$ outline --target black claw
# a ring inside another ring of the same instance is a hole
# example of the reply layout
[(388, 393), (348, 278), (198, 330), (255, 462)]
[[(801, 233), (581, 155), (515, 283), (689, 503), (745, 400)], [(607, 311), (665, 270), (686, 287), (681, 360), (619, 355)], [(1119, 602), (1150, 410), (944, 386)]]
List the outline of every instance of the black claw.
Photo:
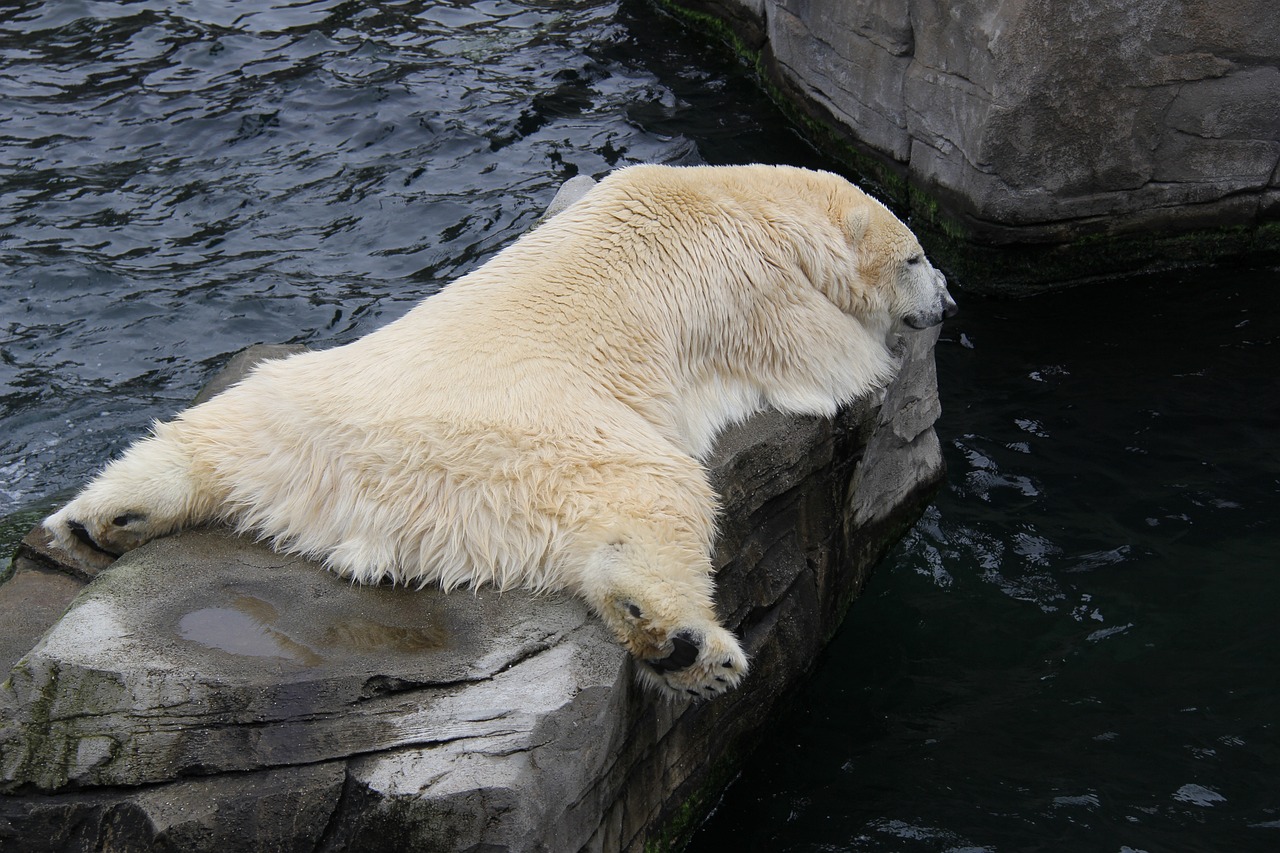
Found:
[(687, 689), (686, 692), (694, 697), (701, 698), (700, 694), (696, 691), (692, 689)]
[(143, 520), (146, 516), (142, 513), (134, 512), (128, 512), (114, 518), (111, 524), (122, 527), (137, 521)]
[(716, 682), (727, 683), (726, 679), (720, 676), (716, 676), (715, 678)]
[(724, 667), (729, 668), (733, 668), (733, 664), (731, 660), (730, 661), (726, 661), (721, 665)]
[(68, 520), (67, 526), (75, 537), (82, 543), (94, 551), (117, 559), (120, 555), (105, 549), (98, 544), (88, 532), (86, 527), (82, 523), (72, 520)]

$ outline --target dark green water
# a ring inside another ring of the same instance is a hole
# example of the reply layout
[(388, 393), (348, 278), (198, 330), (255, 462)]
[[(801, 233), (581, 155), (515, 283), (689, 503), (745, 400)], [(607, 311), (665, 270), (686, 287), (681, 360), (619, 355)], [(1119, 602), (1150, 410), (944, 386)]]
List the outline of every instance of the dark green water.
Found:
[(878, 568), (806, 690), (721, 803), (692, 849), (924, 851), (1258, 851), (1280, 849), (1280, 525), (1280, 276), (1272, 271), (1226, 276), (1211, 273), (1085, 288), (1014, 303), (967, 299), (936, 350), (944, 412), (938, 427), (949, 468), (947, 485), (919, 524)]
[[(1280, 586), (1274, 554), (1280, 549), (1280, 274), (1215, 272), (1087, 288), (1021, 302), (987, 302), (959, 290), (962, 314), (947, 325), (938, 353), (949, 483), (921, 523), (880, 567), (809, 685), (695, 839), (693, 850), (1219, 851), (1280, 849)], [(0, 25), (0, 516), (26, 513), (1, 542), (148, 426), (182, 407), (228, 355), (253, 342), (342, 343), (381, 325), (523, 232), (565, 178), (641, 161), (822, 165), (738, 70), (638, 2), (87, 2), (6, 4)]]

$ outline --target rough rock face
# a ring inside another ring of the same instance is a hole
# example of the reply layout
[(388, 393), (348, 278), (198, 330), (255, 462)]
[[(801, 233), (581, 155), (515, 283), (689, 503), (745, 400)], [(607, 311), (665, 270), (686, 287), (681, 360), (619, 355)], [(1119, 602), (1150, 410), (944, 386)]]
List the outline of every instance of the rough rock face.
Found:
[[(784, 697), (803, 679), (878, 557), (916, 517), (943, 473), (933, 424), (939, 413), (932, 360), (936, 329), (905, 338), (902, 371), (882, 400), (861, 400), (832, 420), (763, 414), (724, 435), (710, 464), (724, 507), (717, 557), (718, 610), (752, 656), (752, 672), (739, 690), (707, 704), (673, 703), (636, 688), (631, 660), (581, 602), (568, 597), (354, 586), (312, 564), (213, 529), (194, 531), (149, 543), (90, 580), (43, 547), (38, 531), (26, 539), (14, 578), (0, 586), (0, 614), (26, 611), (29, 618), (0, 626), (0, 650), (14, 666), (0, 688), (0, 849), (7, 851), (340, 851), (357, 850), (612, 851), (664, 846), (704, 812)], [(236, 361), (237, 372), (275, 352), (257, 350)], [(55, 614), (85, 581), (64, 615)]]
[(764, 68), (774, 84), (906, 174), (912, 184), (943, 203), (944, 212), (973, 236), (989, 242), (1063, 240), (1085, 234), (1254, 225), (1280, 217), (1280, 17), (1268, 0), (906, 0), (665, 0), (671, 5), (708, 13), (728, 23), (749, 50), (763, 52)]

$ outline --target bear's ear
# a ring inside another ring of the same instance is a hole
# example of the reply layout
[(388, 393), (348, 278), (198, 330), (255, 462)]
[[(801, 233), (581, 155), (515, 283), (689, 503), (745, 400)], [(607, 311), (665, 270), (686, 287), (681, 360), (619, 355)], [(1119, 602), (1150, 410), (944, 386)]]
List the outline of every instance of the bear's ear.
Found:
[(844, 226), (849, 243), (855, 246), (861, 242), (871, 223), (871, 213), (866, 207), (850, 210), (844, 217)]

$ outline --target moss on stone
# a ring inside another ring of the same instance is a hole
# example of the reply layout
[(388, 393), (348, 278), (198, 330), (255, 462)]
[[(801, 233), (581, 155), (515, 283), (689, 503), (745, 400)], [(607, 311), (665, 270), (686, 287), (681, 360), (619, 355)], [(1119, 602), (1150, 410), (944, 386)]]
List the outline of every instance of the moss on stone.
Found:
[(26, 534), (34, 528), (48, 513), (48, 507), (43, 504), (26, 508), (0, 519), (0, 584), (9, 580), (14, 572), (14, 559), (19, 545)]
[(1064, 244), (1019, 244), (989, 246), (956, 239), (935, 231), (928, 222), (911, 222), (936, 263), (951, 276), (972, 289), (1004, 296), (1025, 296), (1067, 286), (1095, 281), (1119, 279), (1159, 272), (1222, 265), (1264, 265), (1280, 263), (1280, 222), (1268, 222), (1258, 226), (1224, 226), (1174, 234), (1130, 233), (1115, 235), (1086, 235)]
[(751, 49), (730, 26), (717, 16), (689, 8), (671, 0), (654, 0), (658, 7), (701, 32), (708, 34), (723, 42), (737, 55), (755, 64), (759, 57), (759, 52)]
[(741, 769), (747, 754), (736, 748), (731, 748), (722, 752), (698, 788), (685, 799), (663, 823), (661, 832), (645, 840), (643, 853), (676, 853), (687, 846), (698, 829), (708, 816), (724, 790)]
[[(46, 783), (51, 776), (59, 780), (65, 780), (67, 774), (65, 750), (60, 750), (58, 755), (47, 754), (58, 741), (51, 718), (58, 687), (60, 671), (57, 665), (52, 664), (38, 692), (31, 698), (25, 700), (21, 758), (13, 772), (6, 766), (5, 775), (14, 781), (14, 787)], [(12, 670), (0, 689), (7, 691), (13, 691), (15, 677), (34, 685), (39, 678), (39, 673), (33, 671), (28, 661), (20, 661)], [(14, 743), (5, 744), (6, 749), (12, 749)]]

